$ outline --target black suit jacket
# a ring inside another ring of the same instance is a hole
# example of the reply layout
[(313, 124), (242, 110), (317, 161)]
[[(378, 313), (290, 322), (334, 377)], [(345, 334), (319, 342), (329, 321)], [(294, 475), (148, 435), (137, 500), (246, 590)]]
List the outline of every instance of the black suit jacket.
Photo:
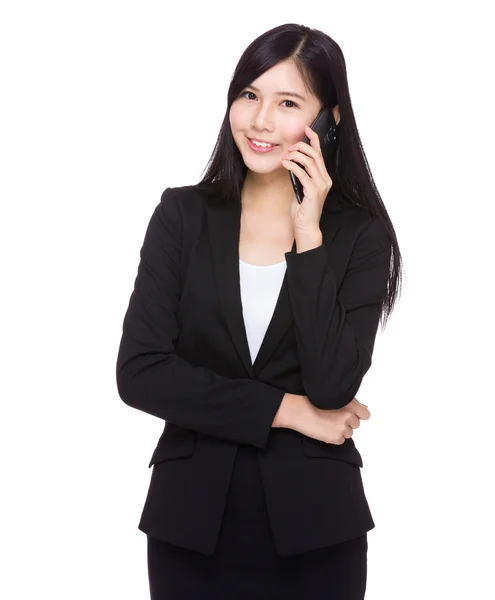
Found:
[(192, 186), (166, 188), (149, 222), (141, 251), (137, 275), (124, 320), (116, 368), (118, 395), (128, 405), (165, 420), (165, 427), (148, 466), (153, 468), (148, 492), (138, 528), (149, 535), (209, 555), (215, 551), (238, 444), (248, 444), (258, 448), (266, 500), (278, 554), (287, 556), (354, 538), (375, 527), (361, 480), (362, 459), (351, 437), (342, 445), (327, 444), (288, 429), (270, 427), (285, 393), (306, 394), (314, 405), (323, 409), (337, 409), (352, 401), (371, 362), (382, 302), (386, 293), (391, 245), (381, 221), (358, 207), (344, 207), (328, 195), (320, 222), (323, 238), (322, 246), (297, 254), (295, 241), (291, 252), (285, 253), (287, 268), (274, 313), (256, 359), (252, 365), (242, 314), (239, 267), (240, 202), (221, 207), (209, 201), (205, 193)]

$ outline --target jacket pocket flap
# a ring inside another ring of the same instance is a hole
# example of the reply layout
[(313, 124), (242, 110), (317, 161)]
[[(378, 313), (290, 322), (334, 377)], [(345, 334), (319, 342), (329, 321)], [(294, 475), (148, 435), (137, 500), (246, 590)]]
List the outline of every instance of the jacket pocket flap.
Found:
[(192, 456), (194, 451), (196, 436), (194, 432), (187, 432), (175, 433), (162, 435), (154, 451), (148, 467), (149, 468), (154, 464), (170, 459)]
[(347, 439), (342, 445), (329, 444), (315, 439), (306, 437), (302, 439), (302, 445), (304, 454), (309, 457), (318, 457), (342, 460), (349, 462), (359, 467), (363, 466), (361, 455), (355, 446), (354, 442), (351, 438)]

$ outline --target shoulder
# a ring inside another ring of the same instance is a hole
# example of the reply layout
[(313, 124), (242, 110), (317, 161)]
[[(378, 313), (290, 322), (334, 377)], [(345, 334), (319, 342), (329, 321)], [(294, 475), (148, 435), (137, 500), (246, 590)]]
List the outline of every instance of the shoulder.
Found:
[(332, 236), (334, 245), (333, 252), (345, 257), (357, 259), (371, 255), (390, 252), (391, 240), (386, 226), (378, 215), (372, 213), (364, 206), (346, 206), (337, 214), (331, 217), (340, 220), (336, 227), (336, 236)]
[(341, 213), (343, 222), (348, 234), (356, 239), (362, 238), (375, 243), (386, 245), (390, 244), (390, 237), (386, 225), (378, 215), (372, 213), (364, 207), (354, 206), (344, 207)]
[(163, 215), (170, 219), (178, 220), (182, 221), (193, 218), (195, 214), (200, 216), (203, 212), (206, 205), (207, 193), (202, 189), (194, 185), (184, 185), (186, 186), (168, 187), (163, 191), (158, 208)]
[(390, 240), (387, 227), (380, 217), (364, 204), (350, 201), (337, 191), (333, 192), (333, 187), (326, 200), (323, 211), (321, 223), (324, 224), (328, 220), (339, 220), (340, 235), (344, 237), (349, 241), (355, 241), (364, 233), (366, 238), (369, 236), (378, 238), (383, 241)]
[(207, 195), (203, 189), (193, 185), (184, 185), (186, 186), (167, 187), (162, 194), (161, 199), (161, 203), (165, 205), (168, 204), (172, 204), (186, 208), (204, 204)]

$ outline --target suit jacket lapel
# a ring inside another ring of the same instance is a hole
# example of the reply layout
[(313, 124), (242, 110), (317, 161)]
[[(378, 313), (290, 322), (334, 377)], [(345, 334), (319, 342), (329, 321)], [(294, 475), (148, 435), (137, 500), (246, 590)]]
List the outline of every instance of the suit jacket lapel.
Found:
[[(219, 205), (207, 204), (207, 222), (215, 282), (219, 298), (233, 342), (240, 360), (250, 378), (256, 378), (275, 350), (293, 321), (287, 282), (287, 272), (285, 273), (273, 315), (258, 353), (253, 364), (251, 359), (242, 310), (239, 265), (239, 248), (241, 204), (234, 201), (227, 205)], [(325, 218), (325, 229), (321, 219), (320, 224), (323, 234), (323, 241), (327, 247), (340, 225), (340, 218)], [(328, 212), (336, 213), (341, 210), (336, 202), (332, 202)], [(296, 252), (296, 244), (294, 240), (291, 252)]]

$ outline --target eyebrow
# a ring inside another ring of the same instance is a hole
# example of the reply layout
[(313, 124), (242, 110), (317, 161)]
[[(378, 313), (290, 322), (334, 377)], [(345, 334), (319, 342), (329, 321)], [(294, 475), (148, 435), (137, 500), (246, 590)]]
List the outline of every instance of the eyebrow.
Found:
[[(290, 96), (295, 97), (303, 101), (306, 101), (306, 98), (305, 98), (299, 94), (289, 91), (279, 91), (274, 93), (276, 94), (274, 95), (281, 96)], [(256, 91), (256, 92), (260, 92), (260, 90), (254, 86), (250, 85), (249, 86), (245, 86), (252, 89)]]

